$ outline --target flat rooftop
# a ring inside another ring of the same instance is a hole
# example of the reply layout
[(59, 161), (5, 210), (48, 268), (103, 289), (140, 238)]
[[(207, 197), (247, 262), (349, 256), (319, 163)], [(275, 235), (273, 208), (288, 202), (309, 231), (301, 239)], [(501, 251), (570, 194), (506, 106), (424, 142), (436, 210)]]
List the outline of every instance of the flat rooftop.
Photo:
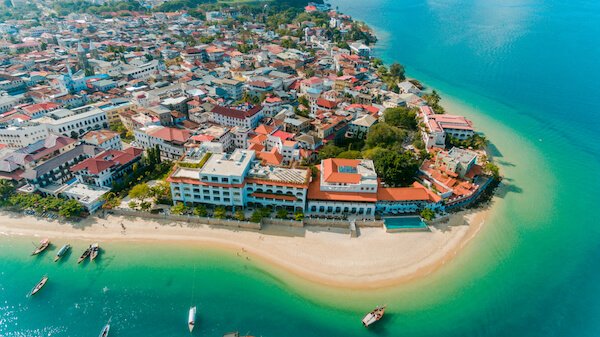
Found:
[(257, 165), (251, 169), (248, 175), (248, 178), (278, 182), (300, 184), (307, 184), (310, 176), (308, 169), (298, 169), (275, 167), (262, 166)]
[(238, 149), (231, 154), (213, 154), (200, 171), (200, 174), (211, 175), (236, 176), (242, 176), (249, 166), (255, 156), (254, 151), (242, 150)]

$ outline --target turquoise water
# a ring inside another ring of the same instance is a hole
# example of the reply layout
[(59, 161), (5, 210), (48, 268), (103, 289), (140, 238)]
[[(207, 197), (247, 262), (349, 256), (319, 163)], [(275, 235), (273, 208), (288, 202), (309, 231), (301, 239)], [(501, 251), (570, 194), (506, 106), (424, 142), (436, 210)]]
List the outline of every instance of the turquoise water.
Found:
[(389, 229), (416, 228), (426, 228), (426, 224), (422, 220), (420, 217), (410, 216), (404, 217), (388, 217), (384, 218), (384, 223), (386, 228)]
[[(86, 242), (74, 242), (74, 253), (61, 265), (52, 264), (50, 254), (34, 260), (29, 255), (32, 240), (0, 237), (0, 336), (96, 336), (107, 319), (113, 317), (111, 336), (187, 336), (186, 320), (189, 303), (197, 303), (200, 315), (198, 336), (217, 336), (232, 330), (268, 336), (600, 336), (600, 230), (595, 212), (600, 170), (599, 118), (600, 102), (600, 3), (595, 1), (439, 0), (420, 1), (396, 0), (335, 0), (342, 10), (374, 26), (382, 38), (376, 53), (389, 62), (398, 61), (407, 66), (408, 73), (442, 92), (448, 111), (468, 115), (493, 143), (492, 150), (506, 178), (494, 202), (494, 211), (477, 237), (452, 262), (426, 278), (386, 290), (362, 292), (323, 287), (290, 278), (286, 273), (235, 258), (234, 254), (176, 245), (102, 243), (107, 250), (96, 265), (78, 266), (73, 261)], [(390, 312), (375, 329), (365, 330), (358, 321), (363, 313), (384, 302)], [(51, 277), (47, 286), (33, 299), (24, 296), (45, 272)]]

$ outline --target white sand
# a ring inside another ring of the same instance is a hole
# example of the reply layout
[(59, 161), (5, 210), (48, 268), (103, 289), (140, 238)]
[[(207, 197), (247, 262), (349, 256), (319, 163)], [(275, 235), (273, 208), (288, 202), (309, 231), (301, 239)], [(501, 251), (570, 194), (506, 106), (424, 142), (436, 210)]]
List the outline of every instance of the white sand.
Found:
[[(112, 216), (102, 219), (92, 217), (77, 224), (61, 223), (9, 212), (0, 212), (0, 232), (7, 235), (42, 236), (56, 241), (66, 238), (93, 239), (100, 242), (120, 240), (141, 241), (155, 241), (176, 240), (186, 244), (210, 246), (237, 251), (243, 248), (251, 255), (306, 279), (324, 284), (350, 288), (375, 288), (392, 285), (429, 274), (453, 258), (466, 243), (477, 234), (489, 210), (468, 213), (464, 212), (452, 215), (448, 222), (432, 227), (432, 232), (386, 233), (382, 228), (361, 228), (359, 238), (352, 238), (347, 234), (316, 227), (296, 228), (269, 226), (260, 231), (242, 230), (204, 226), (191, 228), (184, 223), (171, 223), (164, 221)], [(121, 223), (127, 228), (124, 232)]]

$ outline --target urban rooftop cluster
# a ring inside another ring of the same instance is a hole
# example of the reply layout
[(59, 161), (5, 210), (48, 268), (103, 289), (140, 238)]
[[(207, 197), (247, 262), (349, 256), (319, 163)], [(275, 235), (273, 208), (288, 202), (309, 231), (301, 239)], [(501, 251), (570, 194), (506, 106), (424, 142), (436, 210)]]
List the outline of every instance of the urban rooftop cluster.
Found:
[[(476, 132), (472, 122), (463, 116), (445, 114), (437, 92), (424, 89), (418, 81), (405, 78), (403, 66), (395, 64), (387, 66), (372, 55), (371, 45), (376, 39), (368, 27), (324, 4), (308, 3), (305, 7), (271, 10), (266, 6), (214, 4), (176, 12), (130, 11), (96, 14), (74, 12), (58, 17), (45, 2), (39, 2), (41, 12), (53, 14), (43, 19), (4, 20), (0, 27), (0, 178), (12, 182), (18, 192), (76, 200), (88, 214), (104, 207), (153, 208), (141, 196), (142, 204), (118, 202), (130, 191), (152, 179), (163, 180), (155, 203), (169, 202), (179, 209), (194, 206), (222, 207), (231, 212), (244, 208), (284, 210), (294, 214), (364, 218), (394, 214), (443, 212), (473, 203), (498, 175), (497, 169), (485, 156), (486, 139)], [(145, 2), (148, 6), (164, 6), (163, 2)]]

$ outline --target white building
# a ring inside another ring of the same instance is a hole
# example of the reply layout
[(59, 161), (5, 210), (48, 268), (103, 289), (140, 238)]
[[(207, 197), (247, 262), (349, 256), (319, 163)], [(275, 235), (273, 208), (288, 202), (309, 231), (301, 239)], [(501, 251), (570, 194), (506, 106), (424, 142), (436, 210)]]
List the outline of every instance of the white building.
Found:
[(180, 159), (185, 153), (187, 149), (183, 146), (189, 139), (191, 135), (190, 130), (152, 125), (150, 126), (134, 130), (134, 134), (137, 144), (145, 149), (159, 147), (160, 151), (161, 157), (173, 160)]
[(235, 126), (248, 128), (249, 129), (254, 129), (262, 118), (263, 116), (262, 107), (258, 104), (257, 106), (240, 109), (228, 108), (230, 107), (215, 106), (212, 111), (212, 120), (216, 123), (226, 126), (236, 127)]
[(378, 181), (372, 160), (335, 159), (331, 158), (322, 161), (319, 171), (319, 177), (311, 182), (308, 193), (307, 213), (322, 215), (328, 214), (335, 215), (350, 214), (357, 217), (369, 218), (374, 216), (377, 198)]
[(107, 130), (99, 130), (95, 131), (91, 131), (87, 133), (80, 139), (89, 144), (95, 145), (106, 150), (112, 149), (117, 150), (122, 150), (122, 142), (119, 133), (113, 131)]

